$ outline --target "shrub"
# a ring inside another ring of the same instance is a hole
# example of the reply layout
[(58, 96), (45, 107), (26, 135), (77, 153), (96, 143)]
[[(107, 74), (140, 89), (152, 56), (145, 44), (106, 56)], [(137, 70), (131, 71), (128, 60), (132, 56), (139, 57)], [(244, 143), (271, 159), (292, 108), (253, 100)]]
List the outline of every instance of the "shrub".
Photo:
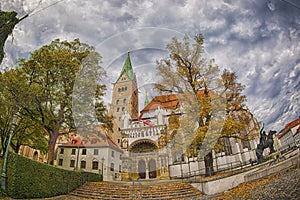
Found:
[(9, 157), (7, 174), (8, 176), (8, 184), (7, 182), (8, 192), (9, 196), (13, 198), (36, 198), (51, 197), (59, 195), (66, 194), (75, 189), (81, 185), (86, 182), (93, 181), (100, 181), (100, 176), (97, 174), (85, 172), (78, 172), (60, 169), (50, 165), (37, 162), (27, 158), (21, 156), (16, 154), (10, 154)]

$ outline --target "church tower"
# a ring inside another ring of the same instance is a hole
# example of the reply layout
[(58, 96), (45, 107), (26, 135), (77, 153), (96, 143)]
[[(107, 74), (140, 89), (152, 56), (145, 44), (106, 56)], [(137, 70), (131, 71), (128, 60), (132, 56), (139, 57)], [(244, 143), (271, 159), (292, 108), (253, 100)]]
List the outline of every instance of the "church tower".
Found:
[(138, 117), (138, 89), (137, 85), (136, 76), (133, 71), (130, 58), (130, 52), (128, 52), (128, 54), (120, 74), (117, 80), (113, 85), (112, 100), (110, 107), (110, 112), (114, 117), (115, 124), (118, 128), (122, 128), (124, 126), (122, 118), (123, 114), (128, 113), (132, 120), (133, 119), (137, 119)]

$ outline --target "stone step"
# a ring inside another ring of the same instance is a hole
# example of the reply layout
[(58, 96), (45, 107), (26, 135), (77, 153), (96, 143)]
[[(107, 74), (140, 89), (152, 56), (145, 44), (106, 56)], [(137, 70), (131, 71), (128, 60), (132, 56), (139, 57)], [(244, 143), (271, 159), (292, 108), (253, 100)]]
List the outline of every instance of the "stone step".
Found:
[(187, 183), (179, 182), (169, 182), (159, 182), (157, 183), (153, 182), (151, 186), (149, 183), (146, 185), (140, 185), (138, 182), (134, 187), (134, 198), (132, 195), (132, 185), (128, 182), (129, 183), (119, 182), (95, 182), (87, 183), (75, 190), (70, 193), (68, 197), (75, 199), (111, 199), (109, 200), (118, 199), (155, 199), (159, 200), (174, 199), (196, 199), (203, 195), (202, 193)]

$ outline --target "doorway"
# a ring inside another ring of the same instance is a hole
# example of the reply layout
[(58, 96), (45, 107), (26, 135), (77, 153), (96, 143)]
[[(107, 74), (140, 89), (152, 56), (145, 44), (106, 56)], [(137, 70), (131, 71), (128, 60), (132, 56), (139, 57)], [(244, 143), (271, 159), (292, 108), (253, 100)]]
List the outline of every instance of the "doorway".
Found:
[(140, 179), (145, 179), (146, 177), (146, 164), (144, 160), (139, 160), (138, 165), (138, 175)]
[(157, 174), (156, 173), (156, 161), (153, 159), (151, 159), (148, 163), (149, 174), (149, 178), (156, 178)]

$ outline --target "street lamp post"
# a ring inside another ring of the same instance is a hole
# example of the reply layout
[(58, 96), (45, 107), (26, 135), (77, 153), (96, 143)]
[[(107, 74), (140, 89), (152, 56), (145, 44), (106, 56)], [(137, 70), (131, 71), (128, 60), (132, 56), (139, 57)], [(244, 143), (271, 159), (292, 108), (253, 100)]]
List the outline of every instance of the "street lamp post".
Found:
[(100, 160), (102, 160), (102, 182), (104, 179), (104, 170), (103, 172), (104, 168), (104, 159), (105, 161), (104, 157)]
[(9, 137), (7, 144), (6, 150), (5, 150), (3, 166), (2, 170), (1, 179), (1, 189), (6, 192), (7, 192), (7, 167), (8, 157), (9, 149), (10, 145), (14, 130), (16, 126), (17, 115), (13, 115), (12, 120), (12, 122)]

